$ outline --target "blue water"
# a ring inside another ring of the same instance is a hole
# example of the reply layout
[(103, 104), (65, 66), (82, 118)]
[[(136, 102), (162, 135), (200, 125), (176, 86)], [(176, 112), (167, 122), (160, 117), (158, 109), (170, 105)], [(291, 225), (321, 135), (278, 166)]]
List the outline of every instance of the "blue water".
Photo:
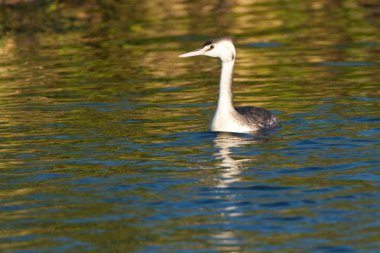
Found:
[[(109, 2), (81, 4), (67, 3), (36, 6), (26, 12), (10, 6), (3, 10), (14, 15), (36, 15), (34, 24), (2, 23), (3, 27), (12, 29), (0, 37), (0, 170), (0, 252), (306, 252), (380, 252), (380, 159), (379, 34), (375, 19), (376, 10), (358, 0), (343, 3), (316, 1), (311, 4), (300, 1), (281, 2), (263, 1), (245, 4), (240, 2), (223, 4), (179, 1), (119, 3)], [(208, 126), (214, 111), (220, 67), (217, 59), (203, 58), (180, 59), (178, 55), (198, 47), (213, 34), (225, 34), (234, 35), (238, 52), (234, 80), (235, 105), (254, 105), (269, 109), (281, 117), (281, 126), (271, 131), (249, 134), (209, 133)], [(57, 23), (41, 22), (54, 17), (55, 9), (66, 15), (57, 15)]]

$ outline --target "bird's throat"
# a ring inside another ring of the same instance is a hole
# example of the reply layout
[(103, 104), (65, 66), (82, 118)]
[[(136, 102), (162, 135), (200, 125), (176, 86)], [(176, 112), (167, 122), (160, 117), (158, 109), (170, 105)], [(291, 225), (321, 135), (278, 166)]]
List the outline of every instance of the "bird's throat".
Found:
[(217, 107), (216, 114), (220, 116), (225, 115), (227, 116), (228, 114), (233, 112), (234, 110), (232, 99), (232, 77), (235, 60), (232, 61), (226, 62), (222, 62), (222, 67), (220, 79), (219, 90), (219, 95)]

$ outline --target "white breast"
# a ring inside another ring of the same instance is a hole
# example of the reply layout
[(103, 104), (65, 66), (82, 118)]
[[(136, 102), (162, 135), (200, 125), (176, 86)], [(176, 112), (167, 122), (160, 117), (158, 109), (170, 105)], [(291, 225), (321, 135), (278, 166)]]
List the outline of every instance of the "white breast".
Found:
[(224, 132), (246, 133), (259, 130), (259, 128), (255, 126), (251, 126), (249, 125), (243, 124), (232, 115), (220, 115), (216, 114), (213, 119), (210, 126), (211, 131)]

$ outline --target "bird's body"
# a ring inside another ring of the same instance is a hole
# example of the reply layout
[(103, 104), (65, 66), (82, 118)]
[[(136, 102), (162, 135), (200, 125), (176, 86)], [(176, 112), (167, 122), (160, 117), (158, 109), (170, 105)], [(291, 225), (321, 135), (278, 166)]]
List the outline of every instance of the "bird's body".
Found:
[(199, 55), (203, 55), (220, 58), (222, 62), (222, 68), (219, 86), (219, 96), (216, 110), (210, 126), (211, 131), (224, 132), (231, 132), (244, 133), (270, 129), (278, 125), (279, 121), (277, 117), (269, 111), (265, 109), (250, 106), (240, 107), (234, 107), (232, 99), (232, 77), (236, 54), (235, 48), (230, 38), (222, 38), (221, 39), (213, 40), (206, 42), (200, 49), (180, 55), (180, 57), (189, 57)]

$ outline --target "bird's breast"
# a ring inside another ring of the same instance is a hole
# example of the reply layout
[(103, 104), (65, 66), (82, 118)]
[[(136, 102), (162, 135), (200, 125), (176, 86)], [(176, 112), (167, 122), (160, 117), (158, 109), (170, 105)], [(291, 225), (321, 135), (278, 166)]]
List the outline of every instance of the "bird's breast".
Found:
[(211, 123), (210, 127), (211, 131), (222, 132), (246, 133), (255, 131), (259, 130), (259, 128), (245, 124), (239, 121), (231, 115), (227, 116), (218, 117), (218, 115), (215, 115)]

